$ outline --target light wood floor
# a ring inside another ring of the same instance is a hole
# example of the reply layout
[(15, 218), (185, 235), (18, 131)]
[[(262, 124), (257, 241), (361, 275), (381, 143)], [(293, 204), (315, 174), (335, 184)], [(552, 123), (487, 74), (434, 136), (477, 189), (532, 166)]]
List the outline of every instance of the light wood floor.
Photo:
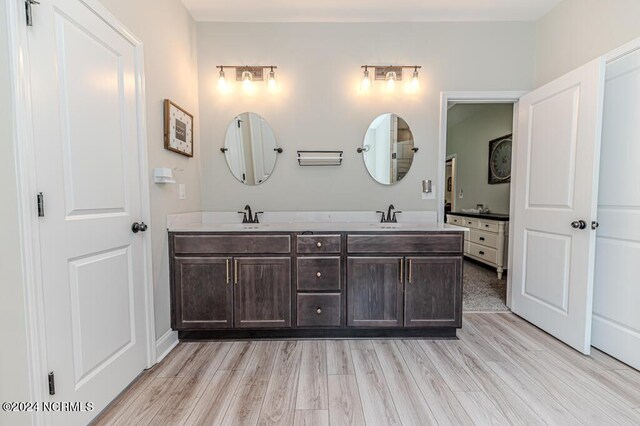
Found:
[(464, 328), (458, 332), (459, 340), (327, 340), (181, 343), (164, 361), (147, 372), (116, 401), (95, 423), (102, 425), (179, 425), (293, 424), (300, 425), (394, 425), (539, 424), (572, 425), (640, 424), (640, 373), (596, 350), (590, 357), (585, 357), (510, 313), (494, 314), (464, 314)]

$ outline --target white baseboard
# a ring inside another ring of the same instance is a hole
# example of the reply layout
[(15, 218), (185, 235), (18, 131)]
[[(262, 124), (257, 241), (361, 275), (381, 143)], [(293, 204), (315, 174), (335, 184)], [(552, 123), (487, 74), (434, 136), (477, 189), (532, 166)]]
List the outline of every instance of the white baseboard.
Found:
[(179, 343), (177, 331), (172, 330), (170, 329), (162, 336), (156, 341), (156, 352), (157, 356), (156, 363), (158, 363), (168, 355), (177, 345)]

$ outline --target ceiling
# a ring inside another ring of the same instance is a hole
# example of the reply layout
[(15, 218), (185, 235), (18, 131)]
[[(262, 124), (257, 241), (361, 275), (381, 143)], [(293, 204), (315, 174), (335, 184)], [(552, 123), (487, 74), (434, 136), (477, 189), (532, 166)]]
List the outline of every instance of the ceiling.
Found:
[(552, 9), (561, 0), (319, 0), (181, 0), (196, 21), (225, 22), (425, 22), (448, 21), (536, 21)]

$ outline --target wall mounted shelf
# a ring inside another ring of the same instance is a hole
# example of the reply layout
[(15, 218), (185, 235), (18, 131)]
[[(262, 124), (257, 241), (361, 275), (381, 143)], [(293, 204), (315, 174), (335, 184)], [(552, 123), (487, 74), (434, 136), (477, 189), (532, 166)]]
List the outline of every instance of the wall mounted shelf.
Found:
[(300, 166), (338, 166), (342, 164), (343, 156), (343, 151), (334, 151), (312, 150), (307, 151), (297, 151), (297, 158)]

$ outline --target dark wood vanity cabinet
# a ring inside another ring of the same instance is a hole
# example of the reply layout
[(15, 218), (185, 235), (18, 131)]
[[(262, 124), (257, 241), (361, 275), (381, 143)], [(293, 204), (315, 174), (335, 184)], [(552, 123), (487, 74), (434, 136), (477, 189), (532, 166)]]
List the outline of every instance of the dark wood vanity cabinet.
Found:
[(433, 232), (361, 233), (259, 233), (170, 233), (172, 324), (182, 338), (325, 337), (454, 336), (462, 321), (462, 264), (464, 233), (457, 231)]
[(462, 286), (458, 284), (462, 281), (462, 273), (463, 261), (461, 257), (440, 256), (436, 257), (409, 257), (405, 260), (406, 270), (404, 297), (404, 327), (459, 327), (461, 323)]
[(348, 325), (355, 327), (401, 327), (403, 323), (403, 291), (402, 274), (403, 258), (397, 257), (349, 257), (347, 270), (348, 290), (347, 301)]
[(235, 276), (234, 295), (234, 315), (236, 328), (276, 328), (289, 327), (291, 323), (291, 259), (288, 257), (234, 258), (234, 272)]
[(173, 259), (173, 278), (174, 288), (172, 306), (174, 311), (175, 323), (174, 327), (178, 329), (197, 329), (230, 328), (233, 324), (232, 299), (233, 295), (230, 271), (231, 258), (207, 257), (183, 257)]

